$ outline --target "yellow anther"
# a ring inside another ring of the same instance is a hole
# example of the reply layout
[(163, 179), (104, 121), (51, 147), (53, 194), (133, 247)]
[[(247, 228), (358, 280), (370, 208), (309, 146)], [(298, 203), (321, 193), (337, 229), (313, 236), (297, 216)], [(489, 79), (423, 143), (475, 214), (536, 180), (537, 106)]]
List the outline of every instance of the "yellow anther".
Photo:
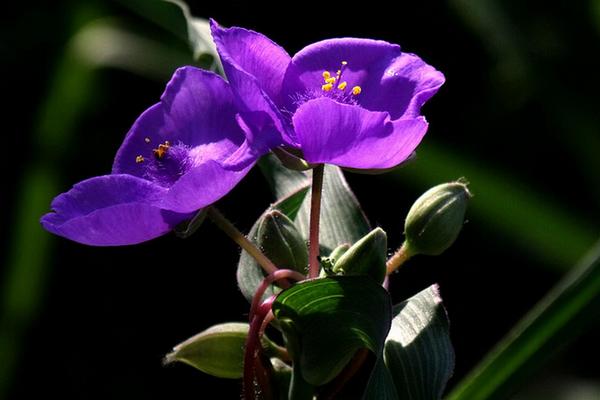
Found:
[(170, 142), (165, 140), (164, 144), (159, 144), (158, 148), (154, 149), (153, 150), (153, 155), (158, 159), (162, 159), (170, 148)]
[(348, 64), (348, 62), (347, 61), (343, 61), (340, 63), (344, 66)]
[(345, 82), (341, 82), (338, 86), (337, 88), (340, 90), (344, 90), (346, 88), (347, 84), (347, 82), (343, 81)]
[(148, 137), (145, 137), (144, 139), (145, 143), (150, 143), (151, 141), (152, 140)]
[(329, 83), (322, 85), (322, 90), (325, 91), (329, 91), (333, 88), (333, 84)]
[(322, 74), (323, 78), (327, 81), (331, 76), (330, 72), (328, 71), (324, 71)]
[(352, 94), (355, 95), (359, 95), (362, 91), (361, 87), (359, 86), (354, 86), (352, 89)]
[(138, 155), (135, 159), (135, 162), (139, 164), (140, 163), (144, 162), (145, 159), (144, 158), (142, 155)]
[(341, 75), (341, 70), (337, 70), (336, 75), (339, 76)]
[(333, 84), (335, 83), (337, 78), (335, 77), (331, 77), (327, 79), (324, 81), (328, 84)]

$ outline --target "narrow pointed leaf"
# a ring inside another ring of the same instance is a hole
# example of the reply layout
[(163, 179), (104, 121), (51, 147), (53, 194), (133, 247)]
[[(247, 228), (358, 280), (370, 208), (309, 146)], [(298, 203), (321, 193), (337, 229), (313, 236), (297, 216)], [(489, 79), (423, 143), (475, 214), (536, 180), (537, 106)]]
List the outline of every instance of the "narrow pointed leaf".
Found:
[(391, 322), (391, 308), (390, 297), (386, 290), (372, 280), (357, 276), (340, 276), (304, 281), (280, 293), (273, 304), (274, 315), (279, 321), (289, 343), (294, 344), (290, 349), (295, 360), (300, 366), (302, 377), (310, 384), (317, 386), (327, 383), (339, 374), (358, 349), (366, 348), (373, 352), (376, 356), (380, 356)]
[(190, 12), (189, 8), (185, 2), (178, 0), (166, 0), (165, 3), (171, 3), (178, 7), (185, 21), (187, 30), (187, 38), (193, 52), (194, 59), (198, 61), (204, 58), (209, 58), (210, 62), (207, 65), (213, 70), (220, 69), (219, 64), (219, 58), (216, 51), (216, 47), (212, 39), (208, 20), (201, 18), (193, 17)]
[(590, 324), (596, 322), (600, 305), (600, 241), (595, 246), (579, 265), (563, 278), (512, 330), (484, 359), (471, 373), (458, 384), (447, 398), (451, 400), (482, 400), (505, 399), (530, 377), (560, 349), (563, 349)]
[(454, 353), (448, 331), (448, 319), (442, 304), (437, 285), (433, 285), (394, 307), (394, 317), (390, 331), (385, 343), (384, 354), (385, 361), (396, 387), (399, 400), (436, 400), (440, 399), (448, 380), (452, 374), (454, 367)]

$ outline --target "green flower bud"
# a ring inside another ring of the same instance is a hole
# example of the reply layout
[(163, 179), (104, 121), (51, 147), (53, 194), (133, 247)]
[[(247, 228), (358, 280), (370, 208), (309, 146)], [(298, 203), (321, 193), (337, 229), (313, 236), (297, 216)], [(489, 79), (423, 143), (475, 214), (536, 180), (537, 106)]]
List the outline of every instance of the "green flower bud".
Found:
[(411, 208), (406, 218), (405, 225), (405, 231), (407, 251), (411, 255), (421, 254), (428, 255), (439, 255), (453, 244), (462, 227), (468, 202), (471, 196), (466, 183), (458, 181), (439, 185), (430, 189), (417, 199)]
[(320, 277), (324, 277), (334, 275), (333, 268), (338, 259), (352, 246), (346, 243), (335, 248), (328, 256), (320, 258), (321, 268), (322, 266)]
[(349, 250), (351, 246), (347, 243), (340, 245), (333, 250), (328, 257), (332, 262), (334, 265), (341, 257), (341, 256)]
[(257, 244), (265, 254), (277, 267), (282, 268), (292, 269), (304, 274), (308, 265), (308, 251), (306, 243), (304, 239), (290, 219), (282, 213), (276, 210), (272, 210), (263, 215), (259, 224), (257, 231)]
[(216, 325), (190, 338), (174, 347), (173, 351), (166, 356), (164, 360), (165, 364), (177, 361), (185, 363), (206, 373), (221, 378), (239, 379), (243, 376), (244, 349), (249, 327), (248, 323), (226, 323)]
[(337, 274), (350, 275), (369, 275), (375, 280), (380, 283), (384, 280), (386, 273), (387, 235), (381, 228), (376, 228), (358, 241), (342, 254), (336, 262), (333, 268), (333, 272)]

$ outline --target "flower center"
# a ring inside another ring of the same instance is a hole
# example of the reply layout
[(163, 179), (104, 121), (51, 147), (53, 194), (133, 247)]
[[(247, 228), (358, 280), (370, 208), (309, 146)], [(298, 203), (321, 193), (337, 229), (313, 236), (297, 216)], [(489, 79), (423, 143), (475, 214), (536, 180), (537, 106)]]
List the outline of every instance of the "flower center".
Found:
[[(168, 141), (165, 141), (154, 148), (146, 150), (144, 153), (148, 155), (147, 158), (140, 154), (136, 156), (135, 161), (143, 170), (142, 177), (166, 187), (170, 187), (184, 174), (193, 166), (194, 160), (190, 153), (191, 151), (189, 147), (181, 143), (173, 145)], [(143, 139), (149, 146), (151, 142), (149, 138)]]
[[(292, 100), (294, 105), (294, 109), (296, 109), (306, 102), (313, 99), (324, 97), (328, 97), (338, 102), (353, 105), (357, 104), (357, 97), (362, 92), (362, 88), (358, 85), (354, 86), (349, 89), (349, 85), (347, 81), (343, 80), (343, 74), (349, 62), (342, 61), (339, 69), (333, 75), (329, 70), (322, 71), (322, 76), (324, 80), (319, 89), (317, 87), (309, 89), (303, 92), (297, 93), (292, 96)], [(291, 116), (293, 112), (282, 110), (284, 114)]]
[[(330, 92), (334, 87), (337, 83), (337, 90), (344, 92), (348, 84), (346, 81), (342, 81), (342, 77), (344, 70), (348, 64), (347, 61), (342, 61), (340, 69), (338, 69), (335, 76), (332, 76), (330, 72), (326, 70), (322, 73), (323, 78), (325, 83), (321, 87), (322, 91), (326, 92)], [(362, 91), (361, 86), (354, 86), (351, 90), (352, 95), (355, 96), (359, 95)]]

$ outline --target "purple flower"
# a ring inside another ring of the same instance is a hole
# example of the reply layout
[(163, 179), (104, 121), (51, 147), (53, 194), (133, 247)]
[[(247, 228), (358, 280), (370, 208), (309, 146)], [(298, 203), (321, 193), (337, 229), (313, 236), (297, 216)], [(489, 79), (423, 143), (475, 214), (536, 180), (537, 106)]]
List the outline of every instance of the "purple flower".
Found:
[(71, 190), (56, 197), (50, 206), (54, 211), (42, 217), (41, 222), (44, 228), (56, 234), (84, 244), (105, 246), (139, 243), (167, 233), (197, 210), (213, 203), (229, 192), (247, 173), (260, 155), (252, 146), (236, 119), (237, 108), (229, 85), (217, 75), (191, 67), (185, 67), (176, 71), (159, 102), (145, 111), (134, 124), (117, 153), (111, 174), (91, 178), (76, 184)]
[(428, 125), (424, 117), (420, 116), (420, 108), (443, 84), (445, 76), (415, 55), (401, 52), (399, 46), (382, 41), (348, 38), (324, 40), (308, 46), (292, 57), (282, 48), (261, 34), (238, 27), (224, 29), (212, 21), (212, 33), (228, 79), (243, 111), (241, 118), (252, 133), (258, 146), (271, 146), (275, 143), (301, 151), (305, 159), (311, 163), (327, 163), (358, 169), (382, 169), (394, 167), (410, 156), (426, 132)]

